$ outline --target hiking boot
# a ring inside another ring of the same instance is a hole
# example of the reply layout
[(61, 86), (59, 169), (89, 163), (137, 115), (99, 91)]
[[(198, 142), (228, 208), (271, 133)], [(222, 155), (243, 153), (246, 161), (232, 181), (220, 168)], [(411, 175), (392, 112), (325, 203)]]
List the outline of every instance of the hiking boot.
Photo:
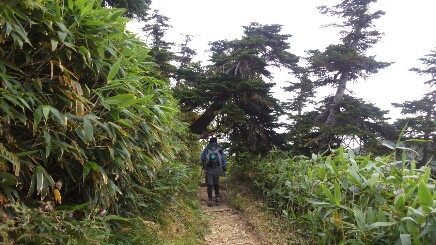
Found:
[(216, 196), (216, 205), (219, 205), (221, 202), (221, 197), (220, 196)]
[(207, 206), (212, 207), (213, 205), (213, 200), (214, 199), (210, 198), (209, 199)]

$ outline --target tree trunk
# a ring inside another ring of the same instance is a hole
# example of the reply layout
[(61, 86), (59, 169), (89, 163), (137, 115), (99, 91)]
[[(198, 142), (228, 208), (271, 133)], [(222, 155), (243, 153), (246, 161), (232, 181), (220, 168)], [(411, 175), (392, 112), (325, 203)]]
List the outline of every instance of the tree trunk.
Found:
[[(424, 128), (424, 135), (423, 140), (427, 141), (430, 140), (430, 137), (432, 130), (429, 130), (428, 128), (432, 121), (433, 107), (434, 106), (430, 107), (429, 107), (427, 111), (425, 122), (427, 124)], [(425, 142), (423, 148), (423, 154), (422, 159), (419, 163), (417, 167), (419, 167), (423, 166), (428, 163), (430, 159), (430, 155), (429, 152), (430, 150), (429, 145), (430, 143), (429, 142)], [(431, 101), (434, 103), (434, 100)]]
[(199, 134), (201, 134), (207, 130), (207, 128), (211, 122), (215, 119), (216, 115), (216, 113), (215, 112), (220, 110), (224, 105), (224, 103), (220, 101), (221, 102), (214, 102), (210, 107), (206, 109), (202, 115), (196, 121), (190, 125), (190, 129), (192, 133)]
[(341, 77), (340, 77), (338, 86), (334, 97), (333, 102), (329, 110), (329, 113), (326, 122), (327, 125), (332, 125), (336, 122), (334, 122), (334, 118), (336, 115), (336, 106), (343, 98), (345, 93), (346, 87), (349, 77), (349, 73), (347, 70), (346, 72), (342, 73)]
[[(348, 81), (350, 76), (350, 70), (348, 69), (343, 71), (342, 70), (339, 80), (335, 96), (334, 97), (333, 101), (329, 109), (328, 115), (325, 124), (328, 125), (334, 125), (335, 123), (335, 119), (337, 108), (337, 104), (343, 99)], [(318, 146), (318, 152), (324, 151), (326, 149), (330, 142), (331, 135), (324, 134), (319, 137)], [(355, 38), (357, 39), (354, 39), (350, 46), (351, 48), (356, 49), (359, 41), (359, 38)], [(359, 32), (358, 29), (357, 32)]]
[[(326, 122), (327, 125), (333, 125), (334, 123), (334, 116), (336, 116), (336, 111), (335, 109), (338, 102), (342, 100), (345, 93), (347, 83), (349, 79), (350, 74), (350, 70), (346, 70), (341, 73), (341, 74), (336, 92), (333, 102), (329, 110), (329, 113)], [(351, 48), (356, 49), (358, 44), (359, 40), (357, 37), (356, 39), (354, 39), (350, 46)], [(357, 31), (355, 32), (359, 32), (361, 31)]]

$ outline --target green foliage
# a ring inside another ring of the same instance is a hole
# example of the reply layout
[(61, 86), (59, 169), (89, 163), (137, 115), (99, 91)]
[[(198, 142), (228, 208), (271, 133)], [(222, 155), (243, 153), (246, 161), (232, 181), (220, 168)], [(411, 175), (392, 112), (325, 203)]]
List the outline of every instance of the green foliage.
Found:
[(282, 138), (274, 131), (279, 127), (278, 118), (283, 112), (277, 99), (273, 98), (271, 90), (275, 84), (264, 80), (273, 78), (267, 67), (279, 67), (291, 69), (295, 67), (298, 57), (292, 54), (288, 50), (290, 46), (287, 40), (291, 35), (281, 33), (281, 25), (262, 25), (258, 23), (252, 23), (244, 28), (244, 34), (240, 39), (215, 41), (210, 44), (211, 58), (211, 65), (203, 68), (197, 64), (190, 66), (184, 60), (177, 78), (179, 79), (174, 91), (182, 106), (188, 112), (202, 112), (200, 116), (195, 117), (190, 127), (193, 133), (202, 134), (210, 130), (215, 130), (225, 135), (234, 143), (231, 147), (230, 152), (244, 152), (265, 153), (275, 145), (282, 145)]
[(86, 209), (86, 205), (63, 206), (55, 211), (54, 204), (50, 202), (42, 202), (39, 208), (34, 208), (28, 207), (21, 203), (18, 203), (5, 205), (9, 215), (13, 216), (13, 220), (12, 218), (0, 224), (0, 234), (1, 240), (6, 244), (108, 244), (109, 237), (113, 235), (113, 231), (111, 231), (111, 225), (115, 222), (129, 222), (132, 220), (113, 215), (101, 215), (102, 210), (96, 209), (89, 213)]
[(132, 18), (140, 20), (144, 20), (148, 14), (147, 12), (152, 2), (151, 0), (102, 0), (102, 6), (110, 6), (114, 8), (122, 8), (126, 10), (124, 14), (124, 16), (125, 16), (132, 19)]
[(149, 41), (149, 45), (151, 48), (150, 52), (150, 56), (153, 57), (153, 61), (158, 65), (157, 69), (161, 72), (164, 77), (172, 77), (176, 71), (176, 67), (169, 63), (175, 59), (175, 56), (171, 49), (174, 45), (174, 43), (165, 41), (164, 37), (166, 33), (172, 26), (168, 24), (169, 18), (165, 16), (160, 14), (156, 9), (152, 15), (145, 19), (145, 24), (142, 30)]
[[(41, 243), (104, 244), (111, 240), (112, 236), (125, 229), (120, 225), (141, 224), (137, 217), (155, 221), (160, 226), (167, 207), (175, 204), (173, 196), (192, 193), (192, 177), (196, 175), (188, 164), (198, 158), (198, 144), (187, 131), (187, 125), (179, 121), (179, 110), (169, 88), (169, 81), (162, 79), (153, 62), (146, 45), (124, 28), (129, 19), (122, 17), (124, 10), (113, 8), (102, 8), (98, 1), (15, 1), (2, 3), (0, 18), (1, 27), (0, 80), (2, 84), (0, 91), (0, 135), (0, 213), (7, 213), (10, 221), (2, 231), (3, 241)], [(82, 204), (81, 216), (75, 221), (64, 221), (65, 213)], [(139, 235), (138, 231), (132, 230), (134, 235), (121, 232), (127, 239)], [(40, 212), (37, 207), (43, 204), (51, 208)], [(95, 211), (104, 210), (107, 214), (99, 218)]]
[(292, 157), (286, 153), (280, 152), (273, 152), (266, 158), (262, 158), (257, 165), (253, 179), (258, 187), (262, 190), (270, 205), (280, 212), (293, 223), (297, 223), (316, 239), (318, 244), (432, 244), (436, 242), (436, 235), (434, 211), (434, 186), (436, 182), (431, 177), (429, 168), (415, 168), (416, 161), (406, 161), (405, 151), (400, 161), (391, 161), (391, 156), (371, 158), (370, 155), (364, 156), (355, 156), (352, 151), (344, 152), (342, 148), (338, 148), (333, 154), (325, 157), (313, 154), (311, 158), (305, 157)]
[[(358, 145), (367, 149), (374, 148), (378, 151), (380, 147), (375, 147), (374, 134), (381, 135), (386, 135), (388, 130), (383, 124), (383, 114), (387, 113), (371, 105), (360, 101), (346, 94), (347, 90), (347, 83), (361, 79), (365, 79), (390, 65), (391, 63), (377, 61), (374, 56), (367, 56), (366, 51), (381, 39), (382, 33), (374, 28), (374, 21), (384, 15), (384, 11), (370, 11), (376, 0), (351, 0), (349, 1), (341, 1), (337, 4), (329, 7), (323, 6), (318, 7), (321, 13), (337, 17), (341, 23), (326, 25), (332, 27), (340, 27), (342, 38), (340, 44), (332, 44), (326, 47), (324, 51), (314, 50), (309, 50), (307, 60), (309, 64), (306, 68), (299, 68), (300, 82), (292, 85), (286, 89), (296, 88), (298, 95), (291, 103), (292, 109), (297, 111), (297, 116), (290, 114), (290, 118), (296, 122), (289, 134), (292, 137), (306, 131), (303, 135), (308, 141), (303, 143), (297, 138), (294, 145), (298, 152), (316, 152), (320, 153), (347, 143), (347, 139), (357, 139)], [(335, 87), (335, 92), (326, 99), (317, 103), (317, 111), (308, 112), (307, 116), (303, 115), (301, 105), (308, 103), (308, 99), (301, 96), (314, 96), (309, 90), (327, 86)], [(341, 109), (351, 102), (350, 108)], [(309, 123), (309, 125), (304, 125), (299, 122)], [(376, 117), (376, 122), (372, 123), (373, 118)], [(312, 76), (316, 77), (307, 79)]]
[[(338, 112), (334, 118), (336, 123), (329, 126), (324, 124), (327, 116), (326, 108), (322, 106), (313, 111), (305, 113), (299, 116), (292, 117), (295, 121), (290, 125), (289, 129), (290, 133), (289, 138), (294, 144), (290, 147), (294, 153), (310, 156), (312, 152), (317, 152), (317, 145), (321, 134), (330, 134), (329, 143), (329, 147), (333, 149), (337, 148), (341, 145), (348, 149), (353, 149), (361, 153), (371, 153), (377, 155), (383, 155), (389, 153), (389, 149), (380, 144), (379, 138), (392, 139), (396, 138), (397, 133), (393, 127), (387, 123), (387, 118), (383, 117), (387, 112), (382, 110), (374, 105), (347, 95), (342, 99), (334, 109)], [(328, 96), (322, 103), (324, 105), (330, 104), (333, 98)]]

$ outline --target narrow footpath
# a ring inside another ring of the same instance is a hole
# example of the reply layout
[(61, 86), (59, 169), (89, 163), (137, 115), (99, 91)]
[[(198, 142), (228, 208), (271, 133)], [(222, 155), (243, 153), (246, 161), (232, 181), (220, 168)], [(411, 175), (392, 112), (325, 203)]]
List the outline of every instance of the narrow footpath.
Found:
[(208, 199), (207, 194), (207, 189), (204, 183), (199, 186), (198, 195), (203, 210), (209, 215), (210, 233), (205, 236), (205, 244), (212, 245), (226, 245), (224, 244), (233, 245), (262, 244), (253, 232), (253, 229), (244, 220), (237, 210), (230, 208), (228, 204), (229, 197), (224, 183), (222, 181), (221, 186), (221, 191), (222, 200), (220, 204), (212, 207), (207, 206)]

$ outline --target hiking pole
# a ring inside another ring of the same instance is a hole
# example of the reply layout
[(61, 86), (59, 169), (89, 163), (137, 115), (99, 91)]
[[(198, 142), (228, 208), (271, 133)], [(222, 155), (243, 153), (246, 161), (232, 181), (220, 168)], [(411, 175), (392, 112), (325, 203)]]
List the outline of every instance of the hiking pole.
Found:
[[(202, 170), (203, 180), (205, 180), (206, 174), (206, 172), (205, 161), (202, 161)], [(200, 186), (203, 187), (203, 185), (200, 180)], [(205, 182), (204, 187), (206, 184)]]
[(228, 189), (227, 179), (226, 172), (226, 171), (223, 172), (225, 183), (226, 188), (228, 199), (228, 203), (230, 200), (230, 193)]

